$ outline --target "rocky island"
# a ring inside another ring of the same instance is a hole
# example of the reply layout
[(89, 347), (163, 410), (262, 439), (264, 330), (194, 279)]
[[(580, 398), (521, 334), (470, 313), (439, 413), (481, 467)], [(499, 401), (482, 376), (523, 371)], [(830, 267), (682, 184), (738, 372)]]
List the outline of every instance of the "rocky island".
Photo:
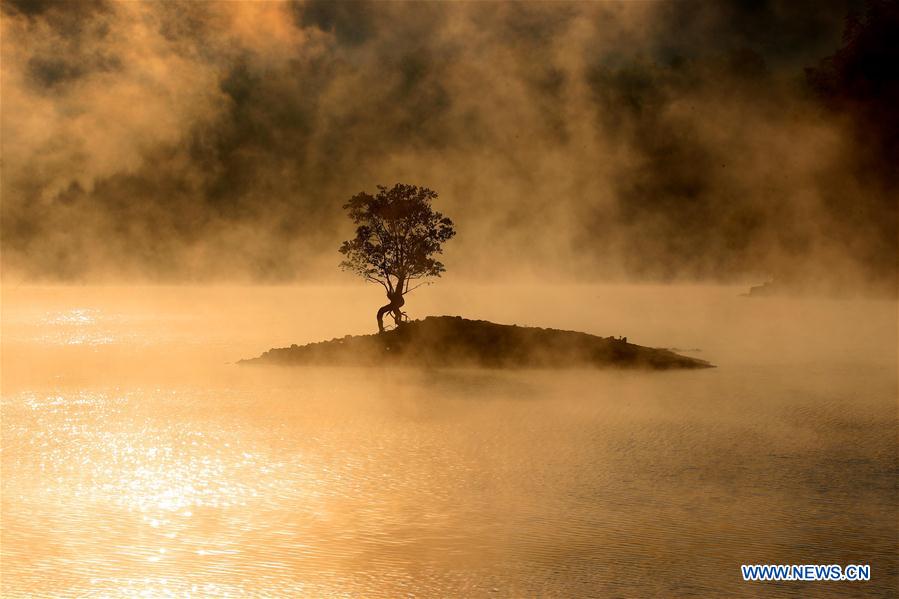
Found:
[(668, 350), (652, 348), (629, 343), (623, 338), (601, 337), (581, 332), (498, 324), (486, 321), (464, 319), (458, 316), (441, 316), (405, 323), (397, 328), (377, 334), (345, 337), (306, 345), (272, 349), (256, 358), (240, 361), (245, 364), (374, 366), (387, 365), (434, 367), (528, 368), (560, 368), (615, 367), (657, 369), (689, 369), (714, 367), (708, 361), (680, 355)]

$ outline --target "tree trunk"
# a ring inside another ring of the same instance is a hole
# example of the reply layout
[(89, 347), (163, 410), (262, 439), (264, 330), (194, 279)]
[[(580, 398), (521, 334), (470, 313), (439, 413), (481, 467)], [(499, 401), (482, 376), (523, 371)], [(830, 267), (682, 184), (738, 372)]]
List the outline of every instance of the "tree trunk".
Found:
[(402, 293), (397, 292), (395, 299), (392, 303), (392, 312), (396, 327), (401, 326), (403, 314), (401, 309), (405, 302), (404, 298)]
[(385, 314), (392, 311), (393, 307), (392, 301), (391, 303), (381, 307), (378, 311), (376, 317), (379, 330), (379, 334), (384, 332), (383, 318)]
[(402, 321), (402, 314), (401, 309), (405, 302), (401, 288), (399, 286), (396, 291), (387, 295), (388, 299), (390, 299), (390, 303), (379, 308), (376, 316), (379, 330), (379, 333), (384, 332), (383, 317), (388, 313), (392, 313), (397, 328)]

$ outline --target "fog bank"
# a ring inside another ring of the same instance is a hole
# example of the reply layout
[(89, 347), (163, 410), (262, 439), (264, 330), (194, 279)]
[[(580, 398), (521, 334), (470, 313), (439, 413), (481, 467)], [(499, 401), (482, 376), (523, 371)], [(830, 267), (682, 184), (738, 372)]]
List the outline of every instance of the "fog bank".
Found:
[(459, 235), (446, 249), (449, 275), (463, 279), (531, 278), (559, 280), (758, 280), (775, 277), (840, 289), (865, 285), (894, 290), (897, 252), (896, 180), (897, 84), (894, 40), (898, 24), (896, 2), (841, 3), (767, 2), (750, 7), (717, 3), (510, 3), (224, 2), (180, 3), (8, 0), (2, 5), (2, 253), (4, 280), (298, 281), (338, 280), (336, 248), (350, 231), (340, 205), (355, 192), (399, 181), (425, 185), (439, 191), (438, 207), (457, 222)]

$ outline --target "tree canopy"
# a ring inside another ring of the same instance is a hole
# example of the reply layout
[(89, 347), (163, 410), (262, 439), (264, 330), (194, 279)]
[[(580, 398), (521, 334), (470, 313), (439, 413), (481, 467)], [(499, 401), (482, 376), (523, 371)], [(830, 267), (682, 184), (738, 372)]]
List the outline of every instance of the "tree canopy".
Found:
[(384, 313), (393, 312), (398, 325), (402, 318), (400, 308), (404, 303), (402, 296), (424, 283), (418, 281), (431, 277), (439, 277), (445, 270), (444, 265), (435, 257), (442, 253), (442, 244), (455, 235), (454, 223), (432, 207), (431, 202), (439, 196), (436, 192), (425, 187), (398, 183), (391, 188), (379, 186), (376, 196), (363, 192), (354, 196), (343, 206), (351, 220), (357, 225), (354, 237), (342, 244), (339, 251), (345, 258), (340, 264), (341, 269), (353, 272), (365, 279), (383, 286), (391, 303), (381, 309), (378, 316), (379, 329), (383, 330), (382, 319)]

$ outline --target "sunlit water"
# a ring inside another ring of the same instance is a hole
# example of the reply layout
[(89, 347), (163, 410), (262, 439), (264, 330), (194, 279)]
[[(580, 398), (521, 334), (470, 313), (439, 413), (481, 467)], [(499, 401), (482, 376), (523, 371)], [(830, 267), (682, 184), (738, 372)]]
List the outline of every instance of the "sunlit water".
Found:
[[(443, 286), (409, 301), (411, 316), (442, 313), (627, 336), (635, 343), (682, 349), (719, 365), (715, 370), (664, 373), (600, 371), (526, 372), (236, 367), (232, 362), (277, 346), (370, 331), (379, 298), (370, 288), (4, 288), (2, 312), (2, 597), (481, 596), (896, 596), (898, 534), (896, 308), (895, 302), (740, 298), (736, 288), (582, 287), (549, 290)], [(743, 583), (740, 563), (871, 563), (873, 581), (866, 583)]]

